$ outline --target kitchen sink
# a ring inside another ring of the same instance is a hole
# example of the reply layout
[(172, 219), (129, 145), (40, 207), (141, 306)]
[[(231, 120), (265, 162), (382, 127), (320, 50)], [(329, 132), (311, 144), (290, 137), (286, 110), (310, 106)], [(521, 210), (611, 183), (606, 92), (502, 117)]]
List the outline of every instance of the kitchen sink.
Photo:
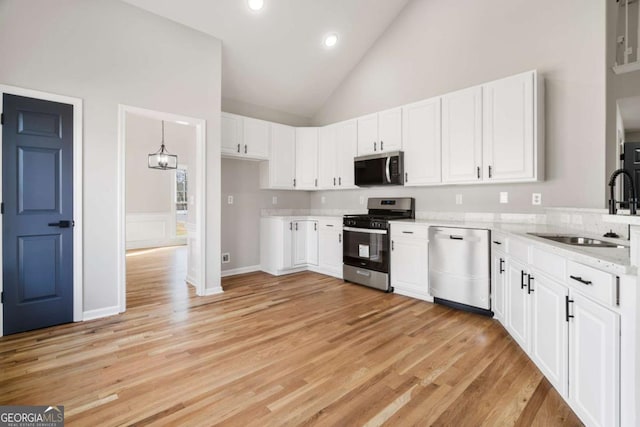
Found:
[(570, 245), (586, 247), (605, 248), (627, 248), (627, 246), (591, 238), (572, 235), (553, 234), (543, 233), (527, 233), (529, 234), (538, 237)]

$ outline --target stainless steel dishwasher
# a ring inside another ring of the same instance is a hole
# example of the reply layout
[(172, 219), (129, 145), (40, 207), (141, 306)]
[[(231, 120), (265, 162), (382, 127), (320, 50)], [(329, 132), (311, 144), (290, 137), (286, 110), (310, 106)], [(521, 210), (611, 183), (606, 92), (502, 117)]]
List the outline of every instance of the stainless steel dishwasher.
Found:
[(455, 228), (435, 226), (430, 226), (429, 231), (429, 288), (435, 302), (470, 311), (491, 315), (490, 288), (490, 231), (482, 229)]

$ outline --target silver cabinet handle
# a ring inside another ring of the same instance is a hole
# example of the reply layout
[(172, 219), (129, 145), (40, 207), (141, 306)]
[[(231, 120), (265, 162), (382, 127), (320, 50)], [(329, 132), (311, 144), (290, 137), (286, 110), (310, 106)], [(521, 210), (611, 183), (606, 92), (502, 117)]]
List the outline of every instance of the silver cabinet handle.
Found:
[(318, 187), (318, 179), (316, 178), (314, 182), (315, 183), (315, 187)]
[(392, 239), (391, 246), (391, 247), (392, 252), (395, 248), (395, 243)]
[(480, 170), (481, 170), (479, 166), (477, 168), (477, 178), (480, 179)]
[(294, 177), (293, 182), (293, 187), (296, 187), (296, 180)]
[(492, 178), (492, 166), (488, 166), (488, 177), (491, 178)]
[(244, 153), (247, 154), (247, 146), (245, 143), (244, 148)]
[(412, 231), (402, 231), (402, 233), (407, 234), (414, 234), (414, 232)]
[(338, 180), (339, 185), (341, 186), (342, 185), (341, 181), (341, 177), (339, 177)]
[(295, 225), (295, 230), (298, 231), (298, 222), (296, 222)]
[(241, 144), (237, 144), (237, 152), (240, 153), (241, 149), (240, 151)]
[(336, 186), (336, 179), (334, 176), (333, 181), (333, 185)]
[(326, 224), (326, 227), (334, 227), (334, 225), (332, 224)]
[(405, 172), (405, 182), (408, 182), (408, 172)]
[(342, 234), (339, 233), (338, 235), (339, 239), (339, 243), (342, 243)]
[(391, 183), (390, 172), (390, 164), (391, 158), (389, 155), (386, 160), (386, 168), (385, 173), (386, 171), (386, 177), (387, 183)]
[(384, 149), (383, 146), (383, 142), (381, 139), (380, 146), (381, 151), (385, 150)]
[(377, 151), (377, 142), (374, 141), (374, 151)]
[(314, 231), (317, 231), (317, 223), (314, 222)]
[(292, 230), (293, 224), (291, 221), (289, 225), (289, 230)]

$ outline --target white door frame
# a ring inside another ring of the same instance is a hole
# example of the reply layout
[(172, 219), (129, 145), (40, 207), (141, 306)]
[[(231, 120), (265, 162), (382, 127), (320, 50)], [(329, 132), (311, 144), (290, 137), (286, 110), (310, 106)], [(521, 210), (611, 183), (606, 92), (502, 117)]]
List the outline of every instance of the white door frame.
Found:
[(200, 296), (205, 295), (205, 273), (206, 263), (205, 226), (204, 222), (206, 201), (205, 181), (206, 165), (206, 120), (195, 118), (120, 104), (118, 104), (118, 138), (117, 183), (117, 205), (118, 219), (117, 228), (118, 232), (117, 239), (117, 269), (118, 303), (121, 312), (126, 312), (126, 203), (125, 199), (126, 193), (125, 181), (126, 161), (126, 117), (128, 113), (159, 120), (185, 123), (196, 127), (196, 169), (195, 173), (196, 193), (196, 220), (197, 250), (200, 255), (200, 267), (196, 287), (196, 294)]
[[(73, 109), (73, 218), (75, 223), (74, 227), (73, 250), (73, 322), (83, 321), (83, 100), (79, 98), (0, 84), (0, 114), (3, 109), (3, 95), (8, 94), (33, 98), (72, 105)], [(2, 150), (0, 150), (0, 184), (2, 183)], [(2, 274), (2, 264), (0, 264), (0, 291), (3, 291)], [(0, 316), (0, 336), (3, 336), (3, 316)], [(0, 244), (0, 259), (2, 259), (2, 245)], [(2, 185), (0, 185), (0, 199), (2, 198)], [(0, 242), (2, 241), (2, 230), (0, 226)], [(0, 147), (2, 143), (2, 132), (0, 132)]]

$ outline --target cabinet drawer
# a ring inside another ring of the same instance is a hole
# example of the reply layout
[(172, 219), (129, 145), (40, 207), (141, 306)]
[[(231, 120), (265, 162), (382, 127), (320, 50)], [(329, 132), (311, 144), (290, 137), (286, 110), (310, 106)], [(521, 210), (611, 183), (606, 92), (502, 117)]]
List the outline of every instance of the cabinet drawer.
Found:
[(424, 238), (426, 241), (428, 238), (428, 227), (424, 225), (408, 224), (400, 224), (392, 223), (391, 226), (391, 235), (395, 238), (399, 238), (403, 237), (408, 238)]
[(531, 264), (537, 269), (547, 274), (551, 277), (564, 282), (566, 275), (566, 260), (559, 256), (546, 251), (542, 250), (535, 246), (532, 246), (531, 251)]
[(508, 240), (507, 252), (510, 256), (518, 259), (522, 262), (527, 263), (529, 262), (529, 245), (523, 241), (516, 239), (512, 238)]
[(611, 305), (615, 304), (616, 299), (615, 296), (616, 289), (614, 276), (609, 273), (598, 270), (572, 261), (568, 261), (567, 266), (567, 281), (571, 286), (584, 294), (604, 303)]

